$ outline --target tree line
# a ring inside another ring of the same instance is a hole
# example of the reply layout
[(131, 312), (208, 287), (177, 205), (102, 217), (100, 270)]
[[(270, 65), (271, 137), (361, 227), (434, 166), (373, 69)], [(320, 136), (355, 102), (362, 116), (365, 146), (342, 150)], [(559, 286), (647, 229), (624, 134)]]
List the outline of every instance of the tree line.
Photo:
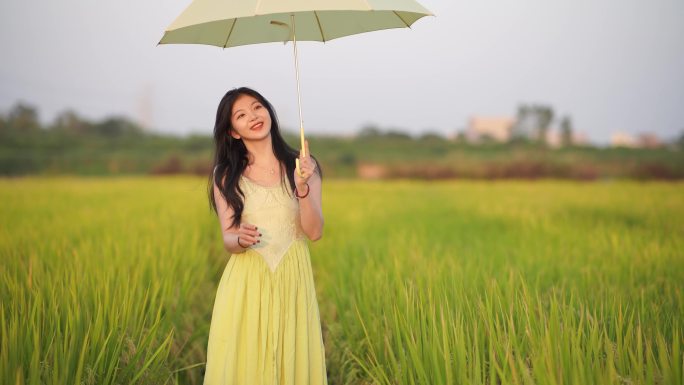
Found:
[[(684, 178), (684, 134), (674, 145), (661, 149), (644, 149), (604, 148), (568, 146), (558, 150), (550, 150), (540, 142), (554, 117), (553, 110), (543, 105), (532, 105), (519, 108), (514, 140), (509, 143), (488, 143), (473, 145), (458, 136), (447, 138), (434, 130), (413, 137), (400, 128), (371, 126), (363, 127), (352, 137), (309, 135), (311, 147), (330, 177), (364, 177), (364, 170), (375, 170), (372, 175), (389, 178), (525, 178), (550, 177), (584, 179), (596, 179), (610, 177), (677, 179)], [(206, 134), (195, 134), (184, 137), (147, 131), (126, 116), (112, 116), (95, 121), (84, 118), (71, 109), (61, 112), (50, 123), (42, 124), (38, 109), (26, 103), (18, 103), (6, 113), (0, 113), (0, 176), (68, 174), (85, 175), (150, 174), (172, 174), (179, 173), (207, 175), (211, 169), (213, 142), (210, 129)], [(284, 131), (285, 140), (297, 149), (299, 141), (297, 133)], [(566, 127), (565, 135), (571, 136), (572, 124), (568, 116), (561, 119), (561, 128)]]

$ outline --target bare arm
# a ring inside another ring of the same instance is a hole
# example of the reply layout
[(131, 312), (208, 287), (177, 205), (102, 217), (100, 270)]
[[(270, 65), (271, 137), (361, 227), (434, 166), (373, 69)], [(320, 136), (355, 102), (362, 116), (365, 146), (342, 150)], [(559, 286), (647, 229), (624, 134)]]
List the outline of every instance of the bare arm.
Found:
[(300, 166), (304, 176), (299, 176), (295, 170), (296, 193), (300, 196), (307, 195), (303, 198), (299, 198), (300, 221), (304, 232), (310, 240), (315, 241), (321, 238), (324, 222), (322, 211), (322, 180), (317, 170), (317, 166), (314, 160), (310, 157), (308, 149), (308, 140), (305, 144), (307, 157), (302, 158), (300, 155)]
[[(300, 217), (302, 228), (305, 233), (310, 240), (315, 241), (321, 238), (324, 222), (322, 211), (321, 196), (322, 185), (320, 176), (315, 172), (308, 181), (309, 194), (304, 198), (299, 198)], [(298, 195), (305, 195), (307, 187), (305, 186), (297, 187)]]
[(239, 227), (231, 226), (234, 211), (227, 203), (225, 199), (221, 194), (219, 188), (214, 184), (213, 190), (217, 208), (219, 220), (221, 228), (224, 248), (231, 253), (240, 253), (244, 252), (251, 246), (258, 242), (260, 235), (256, 226), (243, 222)]

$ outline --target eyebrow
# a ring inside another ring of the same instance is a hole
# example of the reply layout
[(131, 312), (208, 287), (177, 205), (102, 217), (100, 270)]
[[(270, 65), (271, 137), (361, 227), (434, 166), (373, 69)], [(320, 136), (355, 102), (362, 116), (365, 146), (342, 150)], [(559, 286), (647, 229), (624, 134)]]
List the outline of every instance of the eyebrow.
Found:
[[(257, 100), (253, 101), (250, 105), (250, 106), (256, 103), (262, 104), (261, 103), (261, 102)], [(233, 116), (239, 112), (243, 110), (241, 109), (239, 109), (235, 111), (232, 115)]]

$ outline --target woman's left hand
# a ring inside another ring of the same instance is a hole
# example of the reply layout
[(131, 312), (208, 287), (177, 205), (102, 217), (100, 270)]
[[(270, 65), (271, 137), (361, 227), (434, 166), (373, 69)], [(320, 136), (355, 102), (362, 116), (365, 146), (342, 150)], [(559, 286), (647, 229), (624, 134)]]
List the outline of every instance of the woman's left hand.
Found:
[(305, 140), (305, 152), (306, 156), (302, 156), (302, 150), (300, 150), (299, 160), (299, 164), (301, 175), (300, 175), (295, 168), (294, 174), (295, 182), (296, 186), (299, 191), (306, 191), (306, 185), (309, 179), (313, 174), (315, 172), (316, 164), (312, 157), (310, 155), (308, 143), (308, 140)]

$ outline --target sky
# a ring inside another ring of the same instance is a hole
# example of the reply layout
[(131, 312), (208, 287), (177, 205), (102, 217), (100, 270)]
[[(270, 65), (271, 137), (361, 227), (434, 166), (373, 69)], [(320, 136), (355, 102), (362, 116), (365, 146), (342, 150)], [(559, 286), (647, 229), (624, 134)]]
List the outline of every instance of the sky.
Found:
[[(502, 1), (420, 0), (436, 16), (421, 18), (410, 28), (371, 32), (325, 42), (302, 42), (298, 44), (304, 126), (307, 133), (352, 135), (368, 124), (418, 135), (429, 131), (449, 135), (465, 129), (471, 116), (514, 117), (520, 103), (552, 105), (557, 117), (570, 116), (576, 131), (585, 133), (594, 144), (608, 143), (612, 134), (619, 131), (634, 134), (650, 132), (668, 140), (684, 133), (684, 0), (540, 0)], [(273, 43), (224, 49), (201, 45), (157, 45), (167, 26), (187, 7), (189, 0), (59, 0), (2, 0), (0, 10), (0, 112), (7, 113), (19, 100), (38, 107), (42, 121), (48, 123), (67, 108), (95, 121), (113, 115), (127, 115), (157, 132), (181, 134), (212, 132), (218, 103), (226, 90), (246, 85), (260, 91), (275, 107), (283, 128), (296, 129), (299, 123), (292, 44)]]

